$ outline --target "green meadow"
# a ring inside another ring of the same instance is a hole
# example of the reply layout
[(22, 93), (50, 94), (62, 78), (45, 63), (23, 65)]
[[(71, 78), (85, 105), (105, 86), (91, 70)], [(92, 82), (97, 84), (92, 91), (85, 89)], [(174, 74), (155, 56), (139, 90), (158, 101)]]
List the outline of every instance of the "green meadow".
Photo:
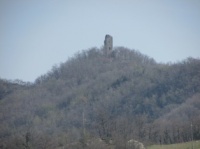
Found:
[(148, 146), (147, 149), (200, 149), (200, 141), (192, 141), (194, 142), (189, 142), (176, 144), (164, 145), (156, 145)]

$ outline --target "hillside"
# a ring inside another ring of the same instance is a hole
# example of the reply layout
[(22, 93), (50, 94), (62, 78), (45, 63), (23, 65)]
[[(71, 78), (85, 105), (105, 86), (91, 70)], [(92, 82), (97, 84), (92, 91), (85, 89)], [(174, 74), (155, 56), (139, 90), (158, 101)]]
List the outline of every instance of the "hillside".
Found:
[[(2, 87), (0, 91), (3, 95), (0, 101), (0, 148), (44, 148), (53, 149), (61, 147), (66, 148), (109, 148), (106, 146), (111, 144), (116, 148), (126, 148), (126, 142), (131, 139), (139, 140), (145, 143), (167, 144), (191, 141), (192, 137), (196, 140), (200, 139), (200, 84), (200, 60), (191, 58), (172, 64), (161, 64), (137, 51), (128, 49), (123, 47), (116, 47), (110, 55), (105, 55), (102, 49), (93, 48), (77, 53), (75, 56), (58, 66), (53, 66), (51, 70), (46, 74), (37, 78), (34, 84), (25, 86), (18, 89), (12, 88), (12, 92), (8, 94), (3, 94)], [(96, 141), (99, 139), (103, 140), (100, 142)], [(192, 133), (191, 130), (191, 122), (192, 124)]]

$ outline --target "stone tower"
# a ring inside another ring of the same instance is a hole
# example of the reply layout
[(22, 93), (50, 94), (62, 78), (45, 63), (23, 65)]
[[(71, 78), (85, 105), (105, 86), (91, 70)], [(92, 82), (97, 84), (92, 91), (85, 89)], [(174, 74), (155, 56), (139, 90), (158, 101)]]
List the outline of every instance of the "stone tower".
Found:
[(108, 55), (110, 54), (113, 48), (113, 37), (109, 35), (106, 35), (105, 38), (104, 42), (104, 46), (105, 54)]

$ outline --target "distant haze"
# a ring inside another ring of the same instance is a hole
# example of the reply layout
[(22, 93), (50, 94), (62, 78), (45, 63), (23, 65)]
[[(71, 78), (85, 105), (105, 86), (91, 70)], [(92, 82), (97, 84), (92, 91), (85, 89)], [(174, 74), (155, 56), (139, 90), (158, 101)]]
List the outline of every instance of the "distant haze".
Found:
[(53, 65), (58, 64), (65, 61), (79, 51), (93, 47), (102, 48), (105, 34), (109, 34), (113, 36), (113, 42), (114, 46), (122, 46), (138, 50), (142, 53), (154, 58), (158, 62), (175, 62), (180, 61), (189, 57), (200, 58), (200, 0), (108, 0), (32, 0), (0, 0), (0, 78), (7, 79), (20, 79), (24, 81), (29, 81), (33, 82), (37, 77), (49, 71)]

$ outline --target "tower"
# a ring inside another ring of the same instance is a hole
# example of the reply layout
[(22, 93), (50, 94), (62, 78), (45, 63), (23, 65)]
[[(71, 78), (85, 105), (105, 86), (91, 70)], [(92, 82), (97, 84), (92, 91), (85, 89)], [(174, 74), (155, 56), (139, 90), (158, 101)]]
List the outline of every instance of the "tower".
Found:
[(113, 48), (113, 37), (107, 34), (105, 37), (104, 44), (104, 46), (105, 54), (108, 55), (110, 54)]

